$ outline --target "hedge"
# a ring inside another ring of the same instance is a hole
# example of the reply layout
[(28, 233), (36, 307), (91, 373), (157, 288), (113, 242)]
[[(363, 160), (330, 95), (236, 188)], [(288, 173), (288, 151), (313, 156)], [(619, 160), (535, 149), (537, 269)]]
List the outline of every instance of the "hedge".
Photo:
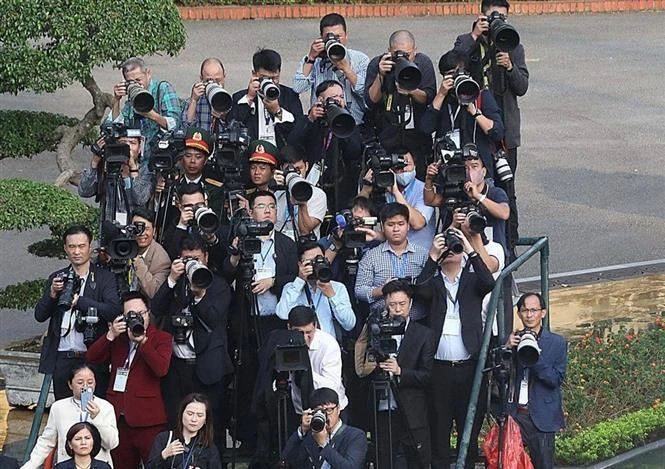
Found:
[(43, 293), (46, 283), (46, 279), (35, 279), (8, 286), (4, 289), (0, 290), (0, 308), (7, 308), (23, 310), (34, 308)]
[[(75, 118), (53, 113), (15, 110), (1, 110), (0, 115), (0, 155), (0, 159), (14, 157), (30, 157), (42, 152), (55, 150), (58, 141), (55, 136), (55, 130), (59, 125), (73, 126), (80, 121)], [(84, 137), (83, 144), (88, 145), (93, 144), (97, 137), (97, 129), (93, 129)]]

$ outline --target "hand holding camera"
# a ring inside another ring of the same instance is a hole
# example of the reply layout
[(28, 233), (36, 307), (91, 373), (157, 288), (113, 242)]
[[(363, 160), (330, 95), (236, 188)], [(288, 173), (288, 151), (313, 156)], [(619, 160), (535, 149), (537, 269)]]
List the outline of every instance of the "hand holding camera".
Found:
[(115, 340), (119, 336), (127, 331), (127, 325), (125, 319), (123, 315), (119, 315), (109, 326), (109, 330), (106, 335), (108, 340), (111, 341)]
[(325, 44), (322, 38), (320, 37), (313, 40), (310, 46), (309, 51), (307, 55), (310, 62), (314, 60), (321, 55), (325, 48)]
[(308, 114), (308, 118), (311, 122), (315, 122), (321, 118), (325, 116), (326, 111), (323, 104), (320, 100), (312, 106)]
[(380, 76), (384, 76), (392, 71), (395, 63), (392, 59), (392, 55), (390, 52), (385, 54), (381, 57), (378, 67)]
[(445, 98), (453, 87), (454, 85), (454, 81), (453, 76), (452, 74), (449, 74), (445, 75), (441, 84), (438, 91), (438, 95), (442, 98)]
[(206, 84), (202, 82), (198, 82), (193, 85), (191, 93), (191, 100), (194, 101), (199, 101), (197, 100), (205, 94), (205, 92)]
[(513, 65), (508, 52), (498, 52), (496, 55), (496, 64), (503, 67), (508, 71), (512, 71)]
[(185, 272), (185, 265), (181, 258), (177, 258), (172, 262), (170, 272), (168, 277), (171, 282), (176, 283)]
[(58, 275), (53, 278), (51, 282), (50, 292), (50, 296), (52, 299), (56, 299), (61, 291), (63, 290), (64, 286), (64, 278), (60, 275)]
[(395, 376), (401, 376), (401, 369), (395, 357), (392, 356), (386, 360), (379, 363), (379, 367), (384, 371), (391, 373)]
[(303, 435), (307, 433), (310, 430), (312, 418), (314, 413), (311, 409), (305, 409), (301, 417), (301, 421), (300, 430)]
[(194, 218), (194, 208), (190, 206), (186, 206), (188, 207), (181, 207), (180, 211), (180, 215), (179, 224), (185, 226), (191, 224)]
[(252, 102), (256, 97), (260, 88), (260, 80), (253, 76), (250, 79), (247, 90), (247, 95), (250, 102)]
[(123, 81), (114, 85), (113, 91), (114, 97), (119, 102), (124, 95), (125, 97), (127, 93), (127, 89), (126, 82)]
[(299, 272), (298, 276), (306, 282), (307, 282), (312, 275), (313, 275), (314, 271), (313, 265), (311, 261), (305, 261), (307, 262), (303, 262), (299, 263)]
[(427, 166), (425, 181), (425, 182), (432, 183), (439, 173), (441, 165), (441, 161), (437, 161), (437, 162), (432, 163)]
[(474, 24), (472, 32), (472, 37), (476, 40), (482, 36), (480, 35), (486, 34), (489, 30), (489, 25), (488, 18), (484, 14), (480, 14), (477, 18), (476, 22)]

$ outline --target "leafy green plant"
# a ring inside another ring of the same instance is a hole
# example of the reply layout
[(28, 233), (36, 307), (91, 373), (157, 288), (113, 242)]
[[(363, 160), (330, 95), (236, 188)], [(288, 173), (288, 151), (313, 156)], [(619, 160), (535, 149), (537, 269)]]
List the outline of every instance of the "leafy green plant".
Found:
[(43, 293), (44, 287), (46, 283), (46, 279), (36, 279), (18, 283), (13, 285), (8, 286), (4, 289), (0, 290), (0, 308), (7, 308), (23, 310), (34, 308)]
[[(72, 126), (78, 124), (78, 119), (58, 114), (17, 110), (0, 110), (0, 121), (0, 159), (12, 157), (30, 157), (45, 151), (54, 151), (57, 143), (56, 130), (59, 126)], [(93, 129), (83, 137), (83, 145), (91, 145), (97, 138), (97, 131)]]

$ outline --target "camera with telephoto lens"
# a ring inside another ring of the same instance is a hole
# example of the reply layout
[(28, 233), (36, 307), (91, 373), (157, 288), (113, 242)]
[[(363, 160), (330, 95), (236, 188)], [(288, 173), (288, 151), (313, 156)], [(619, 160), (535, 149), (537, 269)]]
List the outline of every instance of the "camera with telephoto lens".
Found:
[(343, 107), (339, 105), (335, 98), (329, 97), (325, 99), (325, 101), (316, 103), (317, 106), (324, 108), (325, 112), (324, 118), (327, 125), (335, 136), (341, 138), (347, 138), (353, 133), (355, 126), (355, 120), (351, 114)]
[(233, 100), (231, 94), (227, 91), (213, 79), (209, 79), (204, 82), (205, 88), (205, 96), (211, 108), (218, 113), (227, 113), (232, 107)]
[(321, 255), (319, 255), (312, 259), (310, 263), (313, 269), (313, 273), (308, 277), (313, 280), (317, 280), (323, 283), (327, 283), (332, 280), (333, 274), (328, 259)]
[(336, 34), (330, 32), (325, 35), (322, 39), (324, 43), (324, 49), (318, 56), (324, 59), (327, 58), (334, 62), (342, 61), (346, 56), (347, 51), (345, 46), (341, 43), (339, 39), (339, 35), (334, 35)]
[(85, 314), (80, 310), (76, 312), (76, 318), (75, 329), (79, 332), (83, 333), (83, 337), (85, 345), (91, 344), (96, 338), (96, 325), (99, 321), (97, 307), (88, 307), (87, 314)]
[(261, 241), (258, 237), (270, 235), (274, 227), (273, 223), (269, 221), (258, 222), (247, 216), (243, 216), (234, 225), (231, 238), (238, 237), (239, 241), (238, 249), (242, 255), (251, 255), (261, 253)]
[(475, 101), (480, 93), (480, 88), (478, 84), (466, 70), (458, 69), (452, 74), (454, 93), (460, 105), (465, 106)]
[(296, 203), (303, 203), (309, 201), (313, 194), (313, 187), (306, 179), (302, 177), (293, 165), (289, 165), (283, 170), (284, 174), (286, 187), (290, 196), (294, 199)]
[(484, 231), (487, 226), (487, 219), (483, 214), (478, 204), (470, 204), (459, 207), (459, 213), (462, 213), (466, 215), (466, 222), (468, 222), (470, 230), (474, 233), (480, 234)]
[(112, 260), (126, 260), (135, 258), (138, 254), (139, 247), (135, 238), (143, 233), (145, 229), (145, 223), (139, 222), (123, 226), (118, 225), (108, 219), (102, 223), (101, 233), (102, 231), (102, 239), (101, 246)]
[(371, 313), (368, 318), (368, 337), (367, 360), (378, 363), (385, 361), (397, 354), (398, 349), (397, 342), (393, 336), (399, 336), (404, 335), (406, 326), (406, 320), (401, 316), (391, 317), (387, 311)]
[(505, 152), (503, 149), (500, 149), (495, 152), (494, 156), (495, 168), (495, 173), (497, 178), (499, 182), (505, 183), (513, 180), (513, 173), (507, 160)]
[(273, 101), (278, 99), (280, 95), (280, 90), (279, 86), (274, 83), (272, 79), (266, 77), (259, 79), (259, 87), (258, 94), (261, 99), (264, 99), (269, 101)]
[(137, 138), (141, 137), (140, 129), (130, 128), (122, 123), (114, 122), (110, 122), (100, 125), (100, 135), (104, 141), (103, 149), (96, 141), (91, 147), (92, 152), (104, 160), (104, 173), (111, 176), (120, 174), (122, 166), (130, 157), (130, 148), (128, 144), (117, 141), (124, 137)]
[(487, 18), (489, 25), (489, 38), (499, 52), (510, 52), (518, 46), (520, 42), (520, 37), (515, 28), (506, 22), (506, 16), (494, 10)]
[(310, 429), (315, 433), (320, 433), (324, 431), (328, 422), (326, 412), (322, 409), (318, 409), (311, 412), (312, 418), (310, 422)]
[(215, 233), (219, 227), (220, 221), (216, 213), (204, 203), (200, 203), (192, 206), (193, 217), (188, 224), (197, 226), (201, 232), (206, 234)]
[(541, 350), (538, 344), (538, 338), (537, 333), (530, 329), (524, 329), (516, 333), (516, 336), (520, 338), (516, 353), (518, 361), (524, 366), (531, 366), (536, 364), (540, 357)]
[(124, 316), (124, 320), (127, 328), (135, 337), (139, 337), (145, 335), (145, 323), (142, 315), (135, 311), (130, 311)]
[(82, 280), (71, 267), (66, 271), (60, 274), (55, 278), (60, 280), (64, 283), (63, 287), (58, 296), (57, 305), (57, 309), (62, 312), (66, 311), (72, 308), (72, 304), (74, 297), (80, 291)]
[(447, 250), (454, 254), (461, 254), (464, 250), (464, 245), (462, 239), (451, 229), (447, 229), (443, 234)]
[(200, 289), (207, 289), (213, 283), (213, 273), (201, 262), (197, 258), (191, 257), (182, 257), (181, 259), (185, 267), (185, 274), (191, 286)]
[(187, 343), (187, 331), (193, 327), (194, 319), (190, 312), (180, 312), (179, 314), (175, 314), (171, 316), (171, 326), (172, 326), (174, 342), (177, 344), (182, 345)]
[(372, 169), (374, 178), (374, 185), (379, 188), (388, 189), (392, 187), (395, 183), (395, 174), (392, 170), (397, 170), (402, 169), (408, 165), (404, 155), (395, 153), (389, 154), (377, 143), (372, 143), (366, 149), (366, 166)]
[(161, 133), (153, 145), (149, 165), (151, 171), (167, 173), (175, 169), (177, 163), (182, 156), (185, 146), (185, 131), (181, 129), (173, 131)]
[(130, 101), (135, 112), (147, 113), (153, 109), (154, 105), (154, 98), (141, 84), (133, 80), (129, 80), (125, 82), (126, 93), (129, 101)]
[(405, 90), (410, 91), (417, 89), (421, 81), (422, 77), (420, 69), (414, 62), (410, 61), (408, 53), (401, 51), (396, 51), (392, 54), (391, 59), (395, 64), (392, 69), (392, 71), (395, 80), (399, 87)]

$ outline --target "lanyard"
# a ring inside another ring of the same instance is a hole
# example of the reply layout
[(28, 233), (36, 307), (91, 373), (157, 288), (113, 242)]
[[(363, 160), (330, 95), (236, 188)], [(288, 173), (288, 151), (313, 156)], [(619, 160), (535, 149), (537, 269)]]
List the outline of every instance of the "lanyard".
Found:
[(186, 458), (183, 459), (182, 464), (182, 469), (187, 469), (190, 461), (193, 457), (194, 450), (195, 450), (198, 437), (198, 435), (192, 442), (191, 440), (189, 447), (190, 449), (188, 453)]
[(261, 266), (259, 267), (263, 267), (265, 263), (265, 262), (274, 246), (274, 240), (272, 239), (270, 239), (270, 243), (267, 250), (265, 255), (264, 255), (261, 253), (259, 253), (259, 257), (261, 258)]
[(128, 369), (131, 365), (135, 356), (138, 346), (136, 343), (132, 342), (130, 345), (130, 349), (126, 360), (123, 367), (124, 368)]
[(452, 109), (450, 104), (447, 105), (451, 124), (451, 130), (455, 130), (455, 122), (458, 116), (461, 107), (459, 104), (456, 111), (453, 115)]
[(393, 276), (398, 277), (396, 278), (401, 278), (405, 277), (406, 273), (406, 266), (408, 266), (408, 252), (405, 252), (401, 257), (400, 267), (398, 270), (397, 263), (397, 255), (392, 252), (391, 260), (393, 271)]
[(446, 287), (446, 295), (449, 300), (453, 303), (453, 307), (455, 307), (456, 306), (458, 302), (459, 286), (458, 285), (458, 290), (457, 294), (454, 299), (449, 291)]

